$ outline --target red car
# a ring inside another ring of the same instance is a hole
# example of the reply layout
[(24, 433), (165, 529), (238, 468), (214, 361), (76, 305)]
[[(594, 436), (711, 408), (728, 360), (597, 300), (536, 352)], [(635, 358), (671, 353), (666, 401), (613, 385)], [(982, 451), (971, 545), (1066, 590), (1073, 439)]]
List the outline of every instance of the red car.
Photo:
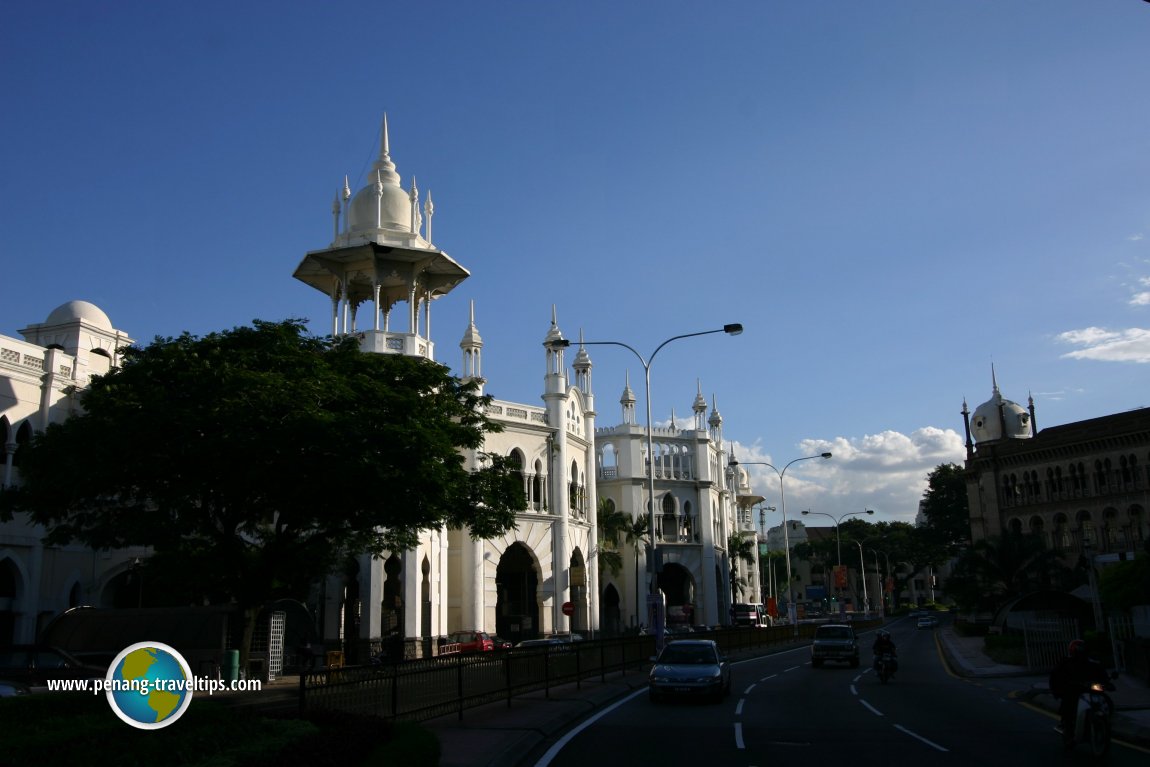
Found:
[(448, 641), (459, 645), (459, 653), (489, 652), (494, 650), (494, 643), (490, 635), (483, 631), (467, 630), (454, 632), (449, 635)]

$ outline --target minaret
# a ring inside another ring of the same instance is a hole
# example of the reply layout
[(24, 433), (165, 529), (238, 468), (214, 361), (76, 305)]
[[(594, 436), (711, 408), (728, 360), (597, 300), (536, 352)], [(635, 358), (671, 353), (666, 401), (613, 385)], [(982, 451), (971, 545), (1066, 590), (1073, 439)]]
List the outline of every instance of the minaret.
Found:
[(711, 439), (721, 446), (722, 442), (722, 433), (721, 429), (722, 423), (722, 417), (717, 408), (717, 404), (714, 395), (712, 397), (712, 411), (708, 422), (711, 428)]
[(581, 390), (586, 396), (590, 396), (592, 391), (591, 382), (591, 377), (592, 363), (583, 343), (583, 333), (580, 329), (580, 337), (579, 348), (572, 366), (575, 372), (575, 386)]
[(556, 516), (553, 528), (554, 615), (552, 619), (555, 632), (567, 630), (569, 619), (559, 611), (558, 607), (570, 600), (570, 571), (568, 565), (571, 555), (569, 541), (570, 500), (568, 491), (569, 469), (566, 404), (568, 399), (566, 367), (564, 357), (564, 345), (559, 343), (565, 340), (557, 324), (557, 312), (553, 305), (551, 324), (543, 344), (546, 350), (547, 368), (543, 398), (546, 406), (547, 421), (552, 431), (552, 446), (548, 471), (551, 481), (549, 485), (551, 513)]
[(622, 407), (623, 425), (636, 425), (636, 413), (635, 409), (636, 401), (635, 395), (630, 386), (629, 379), (629, 371), (627, 371), (624, 389), (620, 399), (620, 403)]
[(1037, 426), (1035, 412), (1035, 406), (1032, 393), (1028, 391), (1028, 409), (1030, 416), (1031, 436), (1037, 436)]
[(961, 414), (963, 415), (966, 439), (966, 451), (968, 461), (973, 457), (973, 444), (970, 425), (970, 414), (966, 400), (964, 396)]
[(477, 381), (480, 387), (480, 395), (485, 382), (482, 373), (481, 357), (483, 342), (475, 323), (475, 312), (474, 299), (470, 303), (470, 323), (459, 345), (463, 353), (462, 379)]
[(697, 395), (693, 404), (693, 411), (695, 415), (695, 422), (694, 427), (696, 431), (706, 431), (706, 415), (707, 405), (701, 390), (701, 380), (697, 379)]

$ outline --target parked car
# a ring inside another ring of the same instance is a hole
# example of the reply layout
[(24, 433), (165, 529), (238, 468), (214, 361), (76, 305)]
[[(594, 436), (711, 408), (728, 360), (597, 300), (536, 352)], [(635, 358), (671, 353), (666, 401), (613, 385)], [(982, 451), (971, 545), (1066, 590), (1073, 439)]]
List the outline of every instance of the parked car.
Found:
[(939, 622), (935, 616), (929, 615), (925, 615), (918, 618), (916, 623), (917, 629), (931, 629), (937, 627)]
[(511, 649), (513, 647), (513, 643), (496, 635), (491, 635), (494, 650), (499, 651), (503, 651)]
[(569, 651), (569, 647), (570, 643), (556, 638), (537, 638), (519, 641), (513, 648), (517, 650), (526, 649), (553, 648), (563, 651)]
[(49, 680), (92, 679), (102, 679), (106, 677), (107, 670), (106, 666), (86, 664), (65, 651), (55, 647), (38, 645), (14, 645), (0, 650), (0, 679), (19, 683), (31, 687), (45, 687)]
[(459, 652), (464, 653), (489, 652), (494, 650), (494, 643), (490, 635), (483, 631), (471, 630), (452, 632), (448, 637), (448, 642), (459, 645)]
[(731, 690), (731, 671), (726, 659), (721, 653), (715, 641), (687, 639), (674, 641), (666, 645), (658, 656), (652, 659), (654, 663), (649, 675), (649, 699), (654, 702), (673, 696), (693, 698), (703, 697), (719, 703)]
[(859, 664), (859, 653), (856, 636), (852, 627), (845, 624), (824, 624), (817, 628), (811, 647), (811, 662), (813, 667), (820, 667), (827, 661), (847, 662), (853, 668), (857, 668)]
[(583, 635), (567, 632), (556, 633), (548, 634), (545, 638), (552, 639), (556, 639), (565, 643), (583, 641), (584, 639)]

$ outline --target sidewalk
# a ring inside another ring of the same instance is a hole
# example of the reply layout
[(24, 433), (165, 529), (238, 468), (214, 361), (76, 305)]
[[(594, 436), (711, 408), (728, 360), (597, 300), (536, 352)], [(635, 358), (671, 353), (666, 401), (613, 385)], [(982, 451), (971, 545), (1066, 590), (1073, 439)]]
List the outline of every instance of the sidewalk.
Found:
[[(1013, 696), (1052, 712), (1058, 712), (1058, 701), (1048, 691), (1048, 675), (1034, 673), (1025, 667), (1000, 664), (983, 654), (983, 637), (966, 637), (958, 635), (948, 623), (937, 630), (941, 646), (948, 663), (956, 674), (971, 678), (1017, 678), (1019, 688)], [(1150, 685), (1122, 673), (1114, 682), (1116, 689), (1108, 693), (1115, 704), (1113, 731), (1115, 739), (1150, 746)]]
[[(581, 691), (573, 684), (552, 689), (548, 697), (542, 692), (514, 698), (510, 706), (505, 702), (464, 710), (462, 720), (456, 715), (441, 717), (423, 724), (438, 735), (442, 747), (441, 767), (529, 767), (528, 757), (539, 756), (543, 745), (592, 713), (647, 685), (646, 672), (637, 672), (622, 676), (609, 677), (605, 683), (596, 680), (583, 682)], [(1012, 678), (1017, 689), (1010, 695), (1051, 711), (1057, 712), (1057, 701), (1047, 692), (1047, 676), (1035, 674), (1024, 667), (998, 664), (984, 654), (982, 637), (959, 637), (949, 623), (936, 630), (945, 657), (953, 672), (968, 678)], [(1117, 689), (1110, 694), (1115, 703), (1114, 734), (1116, 739), (1150, 747), (1150, 686), (1123, 674), (1115, 682)]]

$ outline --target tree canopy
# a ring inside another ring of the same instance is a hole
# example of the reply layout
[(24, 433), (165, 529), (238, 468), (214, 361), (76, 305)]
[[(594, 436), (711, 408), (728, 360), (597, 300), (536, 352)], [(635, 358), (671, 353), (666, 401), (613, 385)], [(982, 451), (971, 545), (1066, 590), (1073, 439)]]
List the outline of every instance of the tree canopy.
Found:
[(502, 456), (488, 456), (479, 470), (468, 470), (462, 450), (481, 448), (485, 433), (500, 429), (484, 415), (485, 399), (474, 384), (453, 378), (443, 366), (415, 357), (362, 353), (354, 339), (319, 338), (306, 334), (302, 321), (264, 322), (198, 337), (157, 338), (149, 346), (124, 349), (122, 366), (96, 379), (79, 394), (82, 412), (36, 436), (22, 456), (20, 487), (4, 492), (1, 513), (25, 512), (48, 528), (50, 544), (77, 540), (99, 549), (148, 545), (167, 572), (184, 571), (199, 596), (253, 606), (275, 597), (292, 596), (350, 555), (413, 548), (422, 529), (459, 528), (480, 539), (500, 534), (514, 525), (515, 511), (524, 507), (522, 486)]
[(923, 529), (927, 538), (933, 545), (944, 549), (948, 556), (958, 552), (971, 537), (968, 501), (963, 468), (951, 462), (937, 466), (928, 476), (928, 486), (922, 498)]

